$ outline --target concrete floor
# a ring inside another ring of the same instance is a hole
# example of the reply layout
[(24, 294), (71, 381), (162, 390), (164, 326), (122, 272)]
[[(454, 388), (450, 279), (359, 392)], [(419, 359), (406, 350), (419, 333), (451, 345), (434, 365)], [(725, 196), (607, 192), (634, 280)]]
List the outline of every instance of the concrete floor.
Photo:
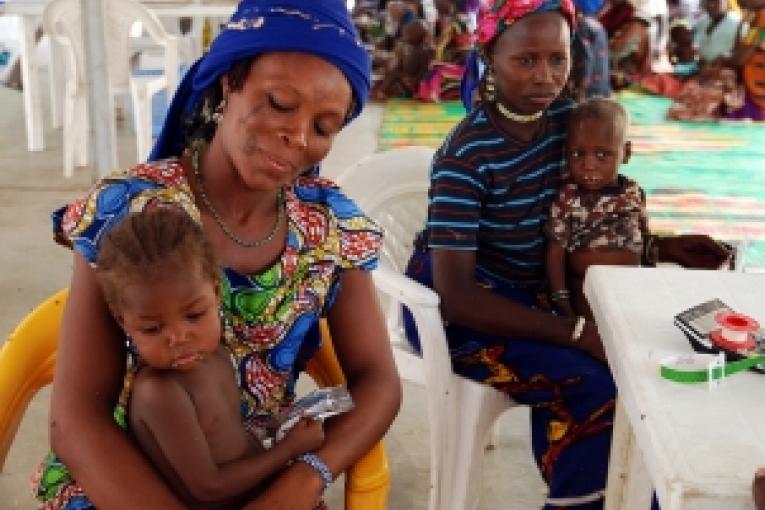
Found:
[[(0, 338), (5, 338), (21, 318), (46, 296), (67, 285), (71, 267), (71, 253), (52, 242), (49, 217), (52, 210), (84, 192), (91, 181), (91, 169), (77, 169), (73, 179), (63, 179), (61, 169), (61, 133), (49, 127), (49, 116), (43, 117), (48, 125), (45, 132), (46, 151), (27, 153), (21, 93), (0, 87), (0, 230)], [(503, 415), (497, 448), (486, 452), (480, 509), (529, 510), (540, 507), (545, 495), (545, 488), (532, 461), (528, 437), (528, 411), (523, 408), (516, 408)], [(406, 383), (402, 410), (385, 439), (392, 470), (392, 481), (389, 508), (395, 510), (423, 510), (427, 508), (429, 479), (428, 428), (423, 388)], [(29, 475), (47, 450), (47, 419), (50, 390), (46, 389), (39, 393), (30, 405), (0, 477), (0, 510), (35, 509), (29, 490)], [(375, 151), (382, 110), (381, 105), (370, 105), (362, 116), (341, 133), (323, 168), (324, 174), (331, 177), (361, 157)], [(134, 141), (128, 126), (121, 126), (118, 133), (121, 166), (134, 163)], [(331, 508), (342, 508), (340, 483), (336, 483), (327, 497)]]

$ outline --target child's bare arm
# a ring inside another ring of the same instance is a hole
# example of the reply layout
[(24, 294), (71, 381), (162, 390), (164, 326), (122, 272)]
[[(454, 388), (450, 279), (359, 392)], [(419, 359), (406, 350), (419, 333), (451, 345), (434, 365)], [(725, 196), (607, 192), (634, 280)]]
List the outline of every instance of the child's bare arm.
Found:
[(556, 309), (567, 315), (574, 315), (566, 283), (565, 268), (566, 251), (564, 247), (553, 239), (549, 239), (547, 247), (546, 260), (546, 266), (551, 298)]
[(180, 495), (187, 495), (198, 503), (215, 502), (224, 502), (250, 491), (286, 466), (289, 461), (302, 453), (320, 447), (324, 438), (321, 422), (306, 423), (300, 422), (283, 441), (276, 443), (272, 448), (219, 466), (214, 460), (206, 437), (200, 425), (195, 406), (189, 395), (180, 385), (168, 378), (152, 377), (140, 380), (142, 388), (135, 387), (142, 393), (142, 413), (134, 427), (145, 427), (159, 450), (152, 453), (150, 448), (145, 448), (157, 467), (169, 464), (173, 474), (167, 478), (179, 480), (181, 487), (175, 487)]

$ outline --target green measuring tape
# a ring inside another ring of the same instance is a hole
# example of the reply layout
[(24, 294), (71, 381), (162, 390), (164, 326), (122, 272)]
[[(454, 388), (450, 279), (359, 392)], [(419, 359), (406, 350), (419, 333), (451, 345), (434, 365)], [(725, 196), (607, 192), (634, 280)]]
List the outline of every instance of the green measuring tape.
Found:
[(721, 358), (716, 355), (706, 354), (690, 354), (679, 356), (671, 356), (662, 360), (660, 364), (660, 374), (662, 378), (681, 383), (698, 383), (719, 380), (725, 377), (758, 365), (765, 365), (765, 355), (750, 356), (735, 362), (718, 362)]

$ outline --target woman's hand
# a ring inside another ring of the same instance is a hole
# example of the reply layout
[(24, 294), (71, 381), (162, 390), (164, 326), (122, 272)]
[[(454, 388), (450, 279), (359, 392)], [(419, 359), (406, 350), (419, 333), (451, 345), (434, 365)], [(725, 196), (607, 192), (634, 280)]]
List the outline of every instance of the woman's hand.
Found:
[[(371, 274), (366, 271), (353, 269), (343, 271), (340, 281), (340, 290), (329, 313), (328, 323), (336, 355), (354, 402), (354, 409), (324, 421), (325, 438), (321, 447), (315, 452), (335, 475), (345, 471), (383, 437), (398, 411), (401, 398), (401, 385), (395, 365), (383, 314), (378, 302)], [(248, 510), (311, 510), (319, 500), (323, 487), (323, 481), (318, 473), (304, 462), (296, 462), (280, 474), (268, 488), (244, 508)]]
[(719, 269), (725, 261), (731, 257), (731, 250), (721, 243), (705, 235), (682, 235), (680, 236), (660, 238), (657, 241), (660, 261), (676, 263), (686, 268), (709, 269)]

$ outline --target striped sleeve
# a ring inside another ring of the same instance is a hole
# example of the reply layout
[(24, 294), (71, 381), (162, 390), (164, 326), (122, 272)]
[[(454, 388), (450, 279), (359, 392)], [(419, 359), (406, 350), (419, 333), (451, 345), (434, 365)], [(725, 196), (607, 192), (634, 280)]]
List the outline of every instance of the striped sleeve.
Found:
[(432, 166), (430, 197), (428, 215), (428, 243), (430, 248), (441, 248), (471, 250), (478, 250), (478, 234), (483, 198), (487, 188), (480, 173), (463, 159), (449, 154), (438, 153)]

